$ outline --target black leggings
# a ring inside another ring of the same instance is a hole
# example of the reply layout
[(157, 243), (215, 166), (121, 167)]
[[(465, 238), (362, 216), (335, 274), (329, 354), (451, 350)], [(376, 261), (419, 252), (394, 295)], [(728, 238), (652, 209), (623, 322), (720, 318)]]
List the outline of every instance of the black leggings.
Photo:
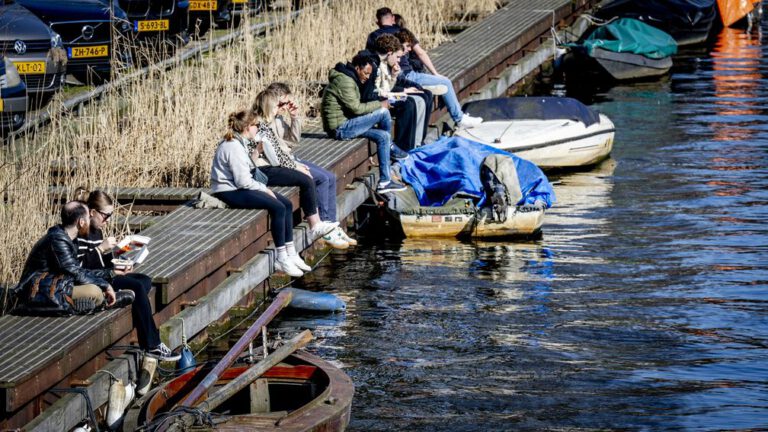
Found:
[(268, 178), (267, 186), (297, 186), (300, 190), (300, 206), (306, 218), (317, 213), (317, 206), (316, 187), (313, 179), (297, 170), (283, 167), (268, 166), (259, 168)]
[(155, 324), (148, 295), (151, 289), (151, 278), (146, 275), (138, 273), (130, 273), (128, 274), (115, 276), (112, 281), (112, 286), (115, 291), (124, 290), (129, 290), (133, 291), (135, 295), (135, 299), (132, 305), (132, 316), (134, 327), (136, 328), (140, 347), (144, 350), (149, 350), (155, 348), (161, 343), (158, 330)]
[(219, 199), (223, 201), (230, 207), (244, 209), (266, 209), (270, 217), (270, 230), (276, 247), (282, 247), (287, 242), (293, 241), (293, 215), (292, 217), (293, 209), (290, 200), (275, 192), (276, 199), (264, 192), (252, 190), (239, 189), (234, 191), (220, 192), (213, 194)]

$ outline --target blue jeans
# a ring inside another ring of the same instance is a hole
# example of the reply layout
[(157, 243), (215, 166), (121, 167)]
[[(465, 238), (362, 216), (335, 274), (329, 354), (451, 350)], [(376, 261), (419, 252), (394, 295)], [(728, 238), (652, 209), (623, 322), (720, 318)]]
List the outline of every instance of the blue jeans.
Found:
[(377, 154), (379, 162), (380, 182), (385, 183), (390, 181), (390, 150), (391, 140), (389, 131), (392, 129), (392, 120), (388, 110), (382, 107), (368, 114), (350, 119), (345, 122), (336, 129), (336, 139), (343, 140), (347, 140), (359, 137), (367, 138), (375, 142), (377, 146)]
[(452, 84), (450, 80), (446, 78), (428, 74), (411, 71), (404, 77), (407, 79), (423, 86), (443, 85), (447, 87), (447, 93), (442, 96), (443, 100), (450, 115), (454, 121), (458, 123), (461, 119), (463, 113)]
[(331, 221), (333, 222), (337, 220), (336, 205), (336, 175), (333, 173), (317, 165), (307, 161), (299, 160), (299, 162), (307, 166), (314, 180), (316, 191), (317, 201), (320, 219), (324, 221)]

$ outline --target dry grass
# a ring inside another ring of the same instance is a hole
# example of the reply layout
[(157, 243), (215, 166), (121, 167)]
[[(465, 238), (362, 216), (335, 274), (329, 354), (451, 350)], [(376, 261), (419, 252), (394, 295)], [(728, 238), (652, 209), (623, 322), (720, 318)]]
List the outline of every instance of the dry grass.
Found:
[[(99, 102), (84, 108), (77, 118), (63, 118), (54, 114), (51, 125), (42, 133), (10, 143), (0, 161), (0, 183), (5, 201), (0, 207), (0, 220), (5, 228), (0, 233), (0, 281), (11, 282), (17, 280), (26, 255), (31, 246), (58, 219), (57, 208), (48, 200), (48, 186), (57, 182), (48, 169), (52, 160), (74, 169), (74, 174), (61, 178), (59, 183), (73, 190), (80, 185), (88, 188), (126, 186), (187, 186), (202, 187), (207, 186), (211, 156), (225, 129), (225, 119), (229, 112), (248, 106), (255, 94), (267, 84), (277, 80), (286, 82), (296, 90), (298, 100), (305, 109), (316, 102), (316, 90), (304, 83), (325, 80), (329, 68), (363, 48), (365, 37), (375, 28), (373, 20), (375, 9), (384, 5), (364, 0), (345, 0), (321, 5), (292, 22), (271, 31), (266, 39), (246, 36), (237, 44), (199, 59), (191, 64), (153, 75), (106, 96)], [(448, 14), (462, 13), (475, 4), (483, 6), (488, 0), (392, 0), (386, 4), (404, 16), (425, 47), (432, 47), (444, 40), (441, 30)], [(55, 99), (50, 108), (53, 113), (59, 112)]]

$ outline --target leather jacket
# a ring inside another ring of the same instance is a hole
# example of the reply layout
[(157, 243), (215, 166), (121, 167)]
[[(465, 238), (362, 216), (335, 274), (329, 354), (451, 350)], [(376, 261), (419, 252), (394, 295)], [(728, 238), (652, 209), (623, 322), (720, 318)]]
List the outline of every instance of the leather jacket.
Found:
[(108, 269), (101, 269), (95, 270), (82, 268), (77, 258), (77, 246), (70, 238), (62, 226), (58, 225), (49, 229), (44, 237), (39, 240), (32, 248), (24, 266), (21, 280), (23, 281), (31, 274), (37, 271), (45, 271), (53, 273), (70, 275), (73, 279), (75, 285), (95, 284), (104, 290), (109, 286), (108, 280), (112, 280), (114, 273)]

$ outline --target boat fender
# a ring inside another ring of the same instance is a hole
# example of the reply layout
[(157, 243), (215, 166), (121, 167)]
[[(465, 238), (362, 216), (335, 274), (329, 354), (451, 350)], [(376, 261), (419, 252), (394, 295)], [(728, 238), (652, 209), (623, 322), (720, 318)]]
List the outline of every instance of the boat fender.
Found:
[(196, 367), (196, 361), (193, 353), (189, 346), (185, 344), (181, 349), (180, 353), (181, 357), (177, 362), (177, 368), (179, 373), (184, 373), (190, 371)]
[(92, 430), (88, 424), (83, 424), (85, 425), (81, 425), (72, 430), (72, 432), (91, 432)]
[(297, 309), (321, 312), (334, 312), (343, 311), (347, 308), (345, 302), (335, 295), (330, 293), (324, 293), (312, 292), (295, 288), (284, 288), (292, 292), (292, 299), (288, 306), (292, 308)]
[(141, 396), (145, 395), (150, 388), (152, 383), (153, 377), (157, 367), (158, 359), (154, 357), (145, 355), (143, 359), (138, 381), (137, 393)]
[(126, 408), (129, 406), (133, 399), (135, 394), (135, 384), (131, 382), (125, 386), (122, 380), (118, 379), (112, 382), (109, 389), (109, 394), (107, 416), (107, 424), (110, 430), (116, 430), (119, 426)]

